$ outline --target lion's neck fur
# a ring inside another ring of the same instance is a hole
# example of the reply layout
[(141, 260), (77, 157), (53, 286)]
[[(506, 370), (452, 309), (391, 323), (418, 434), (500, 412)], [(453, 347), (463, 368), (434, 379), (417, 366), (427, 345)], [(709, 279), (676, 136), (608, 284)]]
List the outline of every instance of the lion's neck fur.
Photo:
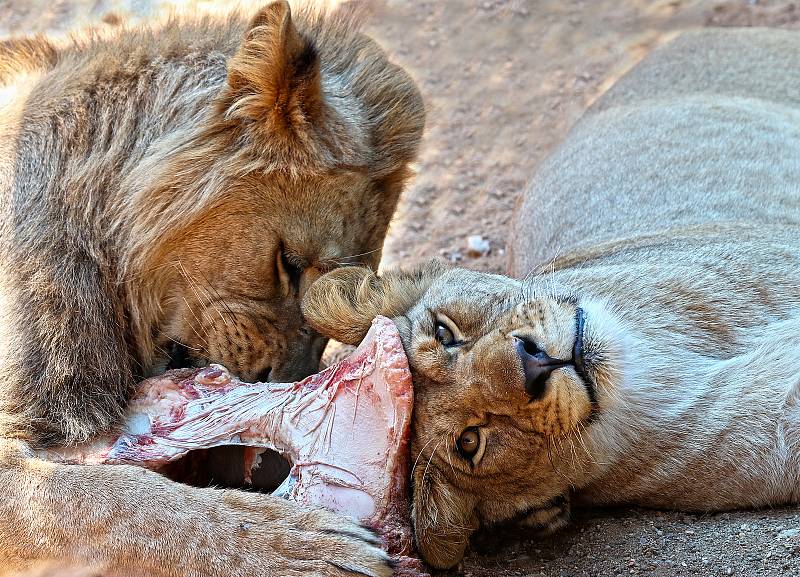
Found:
[[(45, 198), (52, 211), (68, 214), (69, 227), (84, 228), (84, 246), (104, 267), (107, 284), (118, 287), (125, 303), (131, 342), (137, 343), (139, 362), (146, 365), (153, 355), (153, 325), (157, 324), (165, 292), (177, 277), (175, 270), (153, 270), (151, 248), (159, 245), (163, 234), (178, 230), (202, 204), (204, 190), (209, 196), (219, 192), (203, 180), (218, 173), (206, 165), (215, 157), (208, 144), (193, 153), (197, 156), (173, 162), (206, 128), (226, 75), (226, 60), (237, 48), (247, 20), (232, 18), (224, 21), (198, 20), (193, 28), (172, 20), (156, 32), (148, 28), (118, 32), (108, 39), (88, 33), (57, 49), (46, 39), (18, 41), (34, 44), (37, 50), (9, 46), (8, 54), (19, 54), (16, 62), (7, 61), (4, 77), (15, 94), (8, 102), (21, 112), (15, 119), (5, 116), (3, 129), (7, 134), (20, 133), (21, 153), (51, 164), (30, 172), (11, 155), (5, 156), (8, 168), (17, 170), (2, 189), (9, 192), (26, 188), (23, 178), (29, 178), (32, 186), (38, 186), (39, 171), (67, 172), (68, 182), (52, 181), (62, 190), (49, 190)], [(25, 133), (41, 134), (54, 119), (25, 114), (26, 102), (37, 102), (65, 110), (59, 126), (67, 136), (43, 143), (36, 136), (25, 140)], [(165, 189), (165, 164), (172, 170)], [(26, 141), (42, 150), (24, 149)], [(20, 83), (21, 70), (29, 81)], [(180, 186), (189, 181), (195, 186)]]
[[(585, 501), (604, 504), (632, 502), (673, 508), (718, 510), (742, 505), (742, 495), (753, 506), (798, 500), (800, 465), (797, 449), (800, 438), (800, 358), (795, 339), (800, 326), (800, 273), (795, 263), (800, 256), (800, 230), (793, 226), (754, 227), (733, 225), (698, 227), (640, 238), (640, 242), (602, 244), (579, 258), (569, 257), (555, 263), (555, 271), (530, 281), (578, 296), (595, 330), (603, 333), (603, 341), (616, 343), (608, 358), (614, 359), (614, 380), (598, 383), (600, 406), (591, 426), (555, 442), (561, 460), (558, 465)], [(734, 233), (738, 240), (734, 246), (728, 240)]]
[[(786, 357), (785, 348), (775, 342), (792, 343), (800, 327), (800, 313), (752, 332), (737, 353), (723, 358), (687, 351), (666, 334), (666, 327), (645, 335), (623, 321), (608, 321), (608, 331), (617, 331), (621, 351), (620, 382), (612, 389), (605, 391), (596, 422), (586, 431), (561, 442), (557, 454), (564, 456), (559, 466), (571, 481), (580, 500), (596, 504), (637, 503), (649, 506), (695, 510), (716, 510), (740, 507), (746, 503), (755, 507), (780, 502), (795, 502), (800, 496), (796, 480), (800, 474), (800, 462), (796, 448), (800, 440), (800, 393), (798, 387), (800, 356)], [(753, 366), (764, 367), (754, 379)]]

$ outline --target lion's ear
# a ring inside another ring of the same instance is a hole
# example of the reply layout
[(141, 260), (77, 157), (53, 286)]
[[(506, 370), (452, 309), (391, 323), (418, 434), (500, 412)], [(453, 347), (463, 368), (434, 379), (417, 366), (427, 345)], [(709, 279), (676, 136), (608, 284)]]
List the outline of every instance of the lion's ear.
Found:
[(228, 116), (269, 123), (271, 130), (292, 130), (305, 123), (312, 122), (320, 115), (323, 104), (318, 58), (314, 46), (300, 35), (293, 21), (289, 4), (285, 0), (272, 3), (262, 9), (253, 19), (240, 49), (228, 62), (228, 79), (232, 100), (227, 110)]
[(406, 313), (418, 302), (432, 282), (444, 269), (442, 265), (434, 261), (425, 266), (409, 271), (393, 270), (379, 276), (367, 267), (343, 267), (328, 273), (313, 283), (304, 297), (302, 308), (308, 323), (321, 334), (347, 344), (358, 344), (369, 329), (374, 318), (379, 315), (395, 317)]
[(311, 285), (303, 299), (302, 310), (307, 322), (316, 330), (326, 336), (347, 344), (358, 344), (369, 329), (372, 319), (380, 313), (383, 296), (380, 279), (371, 269), (364, 267), (344, 267), (325, 274)]

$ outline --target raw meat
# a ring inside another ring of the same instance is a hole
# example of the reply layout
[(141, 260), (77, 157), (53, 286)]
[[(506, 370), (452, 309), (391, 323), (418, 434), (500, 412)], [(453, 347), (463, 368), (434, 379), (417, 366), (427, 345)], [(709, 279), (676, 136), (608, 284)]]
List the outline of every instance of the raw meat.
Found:
[(130, 404), (124, 434), (115, 440), (98, 441), (86, 446), (49, 452), (47, 458), (65, 461), (137, 464), (156, 470), (194, 450), (223, 445), (246, 445), (244, 468), (246, 478), (259, 461), (259, 453), (268, 448), (281, 452), (291, 463), (291, 474), (276, 493), (304, 504), (323, 506), (366, 523), (380, 535), (388, 552), (396, 559), (398, 574), (416, 575), (422, 568), (418, 560), (412, 557), (413, 542), (408, 516), (408, 440), (413, 394), (408, 364), (396, 326), (386, 317), (377, 317), (363, 342), (348, 358), (298, 383), (244, 383), (231, 376), (223, 366), (215, 365), (202, 369), (180, 369), (142, 382)]

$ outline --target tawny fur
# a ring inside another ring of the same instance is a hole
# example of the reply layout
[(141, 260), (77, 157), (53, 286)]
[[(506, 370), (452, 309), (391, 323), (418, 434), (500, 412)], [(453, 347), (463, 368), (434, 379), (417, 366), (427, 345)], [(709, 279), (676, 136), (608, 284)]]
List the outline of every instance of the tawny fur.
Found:
[[(310, 321), (328, 335), (355, 339), (369, 327), (365, 314), (390, 312), (401, 327), (415, 382), (413, 518), (419, 547), (432, 565), (449, 568), (461, 558), (470, 533), (479, 526), (511, 521), (548, 526), (563, 524), (569, 496), (588, 504), (632, 504), (703, 512), (800, 502), (800, 170), (800, 35), (776, 30), (711, 30), (687, 34), (650, 56), (592, 106), (556, 153), (542, 165), (522, 199), (514, 232), (512, 278), (435, 267), (410, 273), (391, 271), (380, 279), (367, 269), (340, 269), (317, 281), (303, 304)], [(515, 337), (527, 338), (554, 359), (571, 359), (578, 306), (586, 313), (583, 346), (594, 395), (572, 365), (553, 372), (541, 397), (528, 396)], [(481, 450), (470, 462), (456, 451), (456, 440), (468, 426), (481, 430)], [(464, 343), (448, 349), (435, 339), (435, 321), (444, 318)], [(342, 289), (343, 279), (362, 289)], [(332, 317), (345, 331), (327, 323)]]
[(307, 512), (268, 497), (178, 486), (154, 474), (128, 468), (54, 465), (33, 459), (30, 445), (81, 441), (117, 425), (132, 384), (183, 356), (189, 364), (220, 362), (246, 379), (296, 380), (316, 370), (325, 339), (304, 323), (299, 303), (310, 284), (325, 271), (350, 262), (377, 267), (386, 230), (420, 141), (425, 111), (413, 81), (371, 40), (357, 31), (348, 9), (325, 15), (275, 2), (254, 16), (175, 18), (147, 27), (86, 34), (64, 44), (41, 37), (0, 43), (0, 367), (0, 483), (0, 567), (19, 570), (38, 561), (97, 566), (110, 575), (307, 575), (388, 574), (385, 557), (363, 529), (322, 512)]

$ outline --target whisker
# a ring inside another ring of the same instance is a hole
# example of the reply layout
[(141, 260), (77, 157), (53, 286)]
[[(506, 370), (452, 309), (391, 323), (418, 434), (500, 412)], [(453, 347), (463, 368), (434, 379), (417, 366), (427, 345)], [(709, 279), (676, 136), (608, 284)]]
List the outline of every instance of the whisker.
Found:
[[(333, 262), (337, 262), (342, 261), (348, 259), (353, 259), (372, 254), (381, 250), (381, 246), (374, 249), (366, 252), (351, 255), (341, 256), (331, 260), (333, 260)], [(346, 264), (345, 262), (341, 264)]]
[(423, 484), (427, 474), (427, 473), (437, 449), (438, 449), (442, 442), (446, 442), (448, 436), (444, 436), (431, 452), (431, 454), (426, 465), (426, 467), (423, 473), (422, 480)]
[[(213, 291), (217, 299), (231, 316), (235, 316), (235, 313), (231, 310), (229, 305), (205, 275), (202, 270), (198, 270), (198, 274), (201, 275), (209, 290)], [(227, 327), (231, 327), (218, 309), (215, 309)], [(209, 297), (209, 303), (213, 305)]]
[[(447, 455), (449, 464), (452, 471), (455, 476), (456, 473), (452, 462), (452, 458), (451, 451), (447, 443), (445, 443), (445, 448)], [(455, 451), (456, 447), (457, 440), (454, 432), (453, 437), (453, 451), (454, 449)]]
[[(204, 343), (207, 348), (210, 348), (208, 341), (199, 334), (192, 323), (187, 323), (191, 329), (198, 338), (200, 340)], [(189, 310), (192, 314), (199, 325), (202, 326), (202, 324), (197, 316), (186, 298), (182, 297), (187, 306)], [(186, 321), (185, 315), (183, 320)]]
[[(553, 446), (552, 444), (555, 439), (548, 437), (547, 440), (548, 454), (548, 458), (551, 465), (556, 473), (572, 488), (573, 483), (560, 469), (556, 464), (553, 458), (552, 450)], [(562, 449), (563, 447), (563, 438), (562, 440)], [(560, 456), (559, 452), (556, 453)]]
[(576, 447), (575, 442), (575, 438), (572, 434), (568, 438), (570, 446), (570, 465), (573, 470), (578, 462), (578, 456)]
[[(191, 289), (200, 303), (204, 302), (196, 288), (196, 284), (188, 273), (180, 260), (178, 260), (179, 269), (185, 278)], [(212, 318), (208, 317), (215, 332), (219, 332)], [(219, 314), (218, 309), (211, 304), (206, 294), (206, 299), (211, 307)], [(203, 324), (197, 318), (199, 327), (202, 328)]]
[(593, 464), (600, 465), (607, 465), (608, 463), (601, 462), (597, 461), (588, 448), (584, 441), (582, 432), (588, 432), (585, 423), (581, 422), (578, 427), (578, 434), (579, 440), (583, 448), (586, 455), (589, 456)]
[(422, 455), (424, 451), (435, 439), (433, 436), (423, 447), (420, 451), (411, 470), (411, 474), (413, 477), (413, 474), (418, 464), (419, 460)]
[(199, 348), (190, 346), (190, 345), (181, 342), (175, 339), (163, 331), (158, 328), (158, 332), (174, 343), (192, 350), (199, 352), (203, 352), (203, 350)]

